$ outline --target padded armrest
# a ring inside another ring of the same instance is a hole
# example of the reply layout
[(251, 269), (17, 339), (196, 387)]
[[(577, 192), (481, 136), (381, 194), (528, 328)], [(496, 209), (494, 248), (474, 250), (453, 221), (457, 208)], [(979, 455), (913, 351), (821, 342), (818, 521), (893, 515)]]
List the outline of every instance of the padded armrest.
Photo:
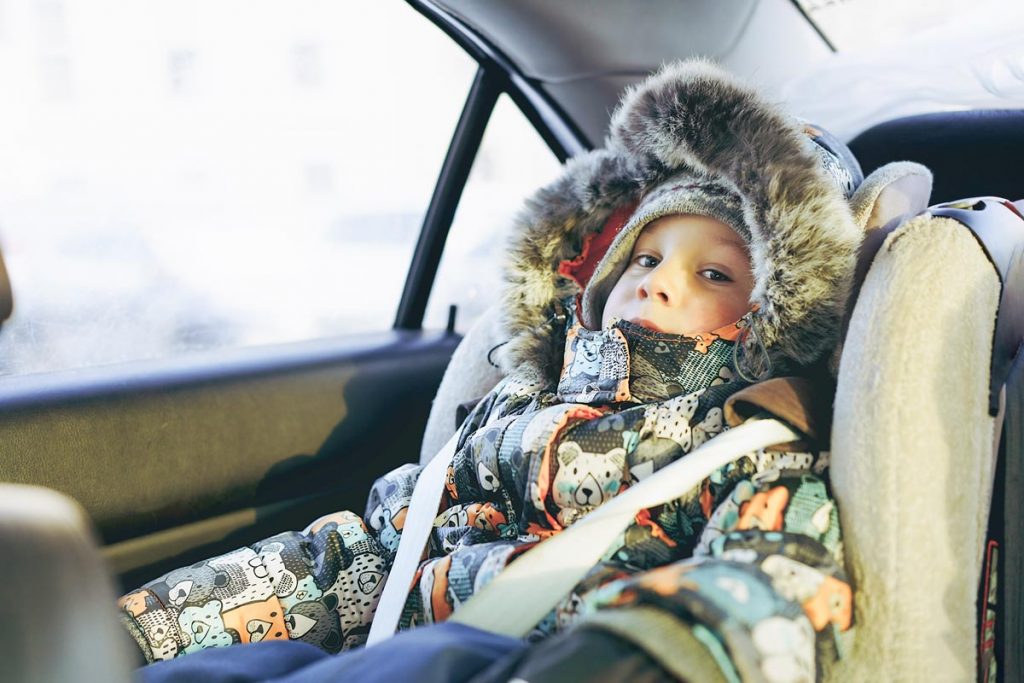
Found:
[(5, 683), (73, 681), (91, 683), (127, 683), (131, 678), (131, 663), (128, 636), (117, 622), (113, 585), (100, 557), (91, 529), (80, 507), (72, 500), (50, 489), (0, 483), (0, 554), (2, 558), (5, 601), (0, 629), (0, 658)]

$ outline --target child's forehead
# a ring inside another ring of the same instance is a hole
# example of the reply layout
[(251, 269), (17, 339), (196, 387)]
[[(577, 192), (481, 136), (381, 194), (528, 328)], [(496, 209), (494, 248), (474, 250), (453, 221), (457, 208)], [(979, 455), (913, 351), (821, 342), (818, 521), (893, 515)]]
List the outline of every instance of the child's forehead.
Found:
[(709, 246), (719, 246), (732, 247), (748, 253), (747, 243), (741, 235), (727, 224), (713, 217), (693, 214), (670, 214), (651, 221), (641, 230), (633, 248), (640, 244), (665, 238), (685, 238), (691, 242)]

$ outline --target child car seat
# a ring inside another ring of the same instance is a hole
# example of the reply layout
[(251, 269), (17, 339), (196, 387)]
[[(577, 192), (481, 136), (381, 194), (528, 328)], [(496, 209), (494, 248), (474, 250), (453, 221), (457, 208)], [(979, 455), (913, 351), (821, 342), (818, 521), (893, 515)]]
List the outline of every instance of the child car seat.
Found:
[(846, 564), (858, 588), (855, 600), (857, 631), (853, 652), (836, 670), (835, 680), (968, 680), (1020, 680), (1020, 501), (1013, 493), (1021, 478), (1021, 413), (1024, 400), (1020, 346), (1024, 328), (1024, 218), (1010, 202), (987, 198), (937, 207), (897, 227), (884, 229), (868, 241), (880, 244), (865, 277), (850, 320), (839, 370), (832, 439), (832, 483), (839, 504), (848, 555)]
[[(855, 580), (857, 630), (852, 653), (827, 677), (832, 680), (966, 680), (978, 673), (978, 681), (1020, 680), (1020, 655), (1013, 646), (1022, 640), (1020, 599), (1024, 560), (1020, 545), (1022, 504), (1017, 496), (1003, 494), (1020, 485), (1024, 403), (1024, 363), (1017, 354), (1024, 330), (1024, 220), (1016, 207), (996, 199), (980, 199), (937, 208), (908, 221), (877, 228), (866, 242), (863, 281), (852, 314), (840, 363), (832, 440), (832, 478), (842, 517), (850, 570)], [(478, 349), (477, 361), (501, 338), (491, 317), (473, 327), (463, 344)], [(459, 391), (458, 378), (474, 356), (468, 354), (452, 364), (441, 393)], [(463, 397), (480, 395), (485, 389), (471, 371)], [(433, 444), (424, 441), (424, 461), (433, 454)], [(453, 409), (443, 419), (454, 429)]]
[[(843, 517), (850, 566), (859, 588), (857, 598), (858, 633), (853, 652), (830, 677), (840, 680), (937, 679), (1020, 680), (1024, 677), (1018, 643), (1024, 641), (1022, 506), (1015, 492), (1021, 484), (1024, 389), (1018, 352), (1024, 329), (1021, 217), (1012, 208), (995, 199), (936, 209), (897, 228), (891, 225), (869, 236), (861, 294), (854, 309), (840, 369), (833, 440), (833, 480)], [(1024, 148), (1024, 110), (993, 113), (958, 112), (903, 119), (874, 127), (850, 143), (868, 172), (893, 159), (913, 159), (936, 167), (934, 200), (962, 196), (979, 182), (1018, 197), (1024, 185), (1020, 170), (996, 162), (1010, 149)], [(448, 427), (424, 439), (423, 460), (429, 459), (454, 428), (454, 401), (448, 400), (448, 415), (432, 415), (432, 421)], [(502, 341), (492, 318), (472, 328), (464, 342), (482, 350)], [(458, 392), (465, 365), (452, 363), (441, 392)], [(473, 385), (459, 394), (463, 399), (483, 394), (489, 387)], [(962, 164), (962, 151), (970, 149), (974, 164)], [(995, 135), (985, 130), (992, 121), (999, 125)]]

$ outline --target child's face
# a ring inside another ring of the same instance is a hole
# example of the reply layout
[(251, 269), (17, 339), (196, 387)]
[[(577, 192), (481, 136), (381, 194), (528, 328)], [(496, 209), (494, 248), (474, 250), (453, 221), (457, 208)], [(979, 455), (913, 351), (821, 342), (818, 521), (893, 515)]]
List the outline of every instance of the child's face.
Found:
[(713, 218), (694, 215), (672, 215), (660, 218), (645, 226), (635, 244), (627, 267), (608, 296), (603, 312), (602, 327), (607, 327), (614, 318), (622, 318), (656, 331), (691, 336), (720, 328), (741, 318), (749, 309), (753, 280), (749, 255), (743, 239), (727, 225)]

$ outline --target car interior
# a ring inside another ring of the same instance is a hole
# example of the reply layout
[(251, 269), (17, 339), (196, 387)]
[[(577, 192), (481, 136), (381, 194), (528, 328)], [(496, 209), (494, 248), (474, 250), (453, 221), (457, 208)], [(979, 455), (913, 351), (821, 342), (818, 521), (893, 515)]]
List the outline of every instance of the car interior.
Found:
[[(342, 509), (361, 511), (373, 479), (404, 462), (429, 459), (457, 428), (458, 406), (481, 396), (500, 378), (487, 353), (502, 339), (492, 310), (462, 338), (450, 328), (424, 331), (423, 316), (448, 231), (491, 112), (500, 94), (508, 94), (561, 161), (600, 144), (619, 93), (668, 60), (703, 54), (742, 74), (750, 71), (767, 33), (778, 47), (756, 65), (765, 79), (831, 47), (795, 2), (652, 2), (644, 14), (625, 3), (408, 0), (409, 5), (475, 58), (479, 65), (423, 223), (391, 332), (227, 351), (64, 373), (9, 377), (0, 382), (0, 514), (7, 621), (0, 647), (6, 680), (130, 680), (131, 664), (112, 612), (115, 594), (183, 565), (307, 523), (321, 514)], [(1024, 108), (935, 112), (886, 120), (860, 133), (848, 143), (866, 173), (890, 161), (917, 160), (935, 173), (929, 211), (880, 224), (866, 235), (838, 371), (831, 445), (833, 486), (842, 511), (849, 570), (857, 586), (855, 646), (828, 680), (914, 679), (1012, 681), (1024, 678), (1024, 524), (1019, 489), (1024, 483), (1024, 202), (1024, 119)], [(44, 642), (64, 642), (60, 657), (47, 656)]]

